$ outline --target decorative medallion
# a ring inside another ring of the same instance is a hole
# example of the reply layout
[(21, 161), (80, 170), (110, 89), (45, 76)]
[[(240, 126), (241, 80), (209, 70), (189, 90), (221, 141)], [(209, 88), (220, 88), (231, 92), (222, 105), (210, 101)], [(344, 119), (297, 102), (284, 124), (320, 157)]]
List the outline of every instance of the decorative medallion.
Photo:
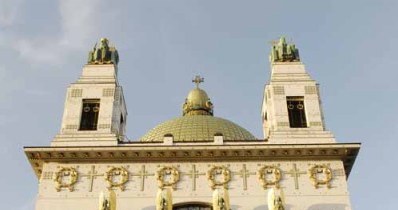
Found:
[(68, 188), (71, 193), (74, 189), (74, 184), (76, 184), (78, 178), (78, 174), (76, 170), (74, 168), (70, 167), (61, 167), (61, 169), (57, 172), (54, 173), (53, 181), (54, 180), (56, 184), (56, 187), (55, 187), (58, 192), (63, 188)]
[(108, 185), (108, 189), (112, 189), (114, 187), (119, 187), (121, 191), (124, 191), (125, 187), (125, 185), (129, 180), (129, 172), (123, 167), (111, 167), (105, 174), (105, 179), (107, 182), (109, 186)]
[(274, 187), (278, 188), (280, 187), (279, 183), (281, 178), (281, 170), (276, 166), (271, 166), (267, 165), (269, 166), (264, 166), (259, 169), (259, 179), (264, 189), (266, 189), (271, 186), (276, 186)]
[(164, 166), (159, 169), (156, 174), (156, 180), (157, 178), (159, 188), (170, 186), (174, 188), (175, 188), (176, 183), (178, 182), (180, 177), (179, 172), (175, 167), (171, 166)]
[(333, 177), (331, 168), (325, 164), (321, 165), (316, 165), (310, 168), (309, 172), (310, 174), (310, 178), (312, 181), (315, 188), (318, 188), (320, 184), (321, 185), (325, 185), (328, 187), (326, 188), (331, 188), (330, 180), (331, 182), (332, 178)]
[(210, 186), (214, 189), (217, 187), (215, 186), (223, 186), (224, 188), (228, 188), (228, 184), (231, 179), (231, 173), (229, 169), (227, 167), (223, 166), (213, 166), (207, 173), (207, 177), (209, 181)]

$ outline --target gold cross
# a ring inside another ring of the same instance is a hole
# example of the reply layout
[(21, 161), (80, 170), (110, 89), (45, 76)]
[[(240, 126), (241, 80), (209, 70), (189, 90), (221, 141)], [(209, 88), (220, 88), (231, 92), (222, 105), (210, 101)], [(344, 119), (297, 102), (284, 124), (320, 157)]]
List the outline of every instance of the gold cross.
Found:
[(196, 167), (193, 163), (192, 168), (192, 170), (188, 173), (182, 173), (185, 175), (189, 175), (189, 176), (192, 180), (192, 188), (194, 192), (196, 189), (196, 179), (199, 178), (200, 175), (206, 175), (206, 173), (198, 173), (200, 172), (196, 170)]
[(306, 174), (306, 172), (304, 171), (299, 171), (297, 168), (296, 164), (294, 162), (293, 167), (290, 171), (284, 173), (289, 174), (292, 176), (290, 177), (294, 177), (295, 185), (295, 189), (299, 189), (298, 178), (298, 176), (299, 178), (301, 174)]
[(197, 88), (198, 88), (200, 83), (204, 82), (204, 78), (200, 77), (200, 75), (199, 75), (195, 76), (195, 78), (191, 81), (194, 83), (195, 83)]
[(154, 176), (154, 174), (150, 174), (146, 171), (145, 166), (146, 165), (142, 165), (141, 171), (140, 171), (137, 173), (136, 174), (132, 173), (131, 176), (137, 176), (141, 178), (141, 191), (144, 191), (145, 185), (145, 181), (146, 177), (150, 176)]
[(98, 174), (98, 173), (95, 169), (95, 165), (92, 165), (91, 168), (91, 172), (90, 170), (88, 174), (84, 174), (80, 176), (82, 177), (86, 177), (90, 180), (89, 187), (89, 192), (92, 192), (93, 188), (94, 178), (95, 180), (97, 176), (102, 176), (105, 174)]
[(235, 174), (240, 175), (243, 179), (243, 186), (244, 190), (247, 190), (247, 179), (250, 175), (254, 175), (257, 173), (253, 172), (249, 172), (246, 168), (246, 164), (243, 164), (242, 169), (243, 170), (239, 170), (241, 171), (235, 173)]

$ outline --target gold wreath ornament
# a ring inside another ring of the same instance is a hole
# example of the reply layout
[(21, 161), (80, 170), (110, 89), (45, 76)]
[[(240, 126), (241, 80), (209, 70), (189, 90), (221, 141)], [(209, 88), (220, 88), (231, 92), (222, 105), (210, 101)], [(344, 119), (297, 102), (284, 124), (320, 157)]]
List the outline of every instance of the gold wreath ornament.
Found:
[[(172, 166), (164, 166), (159, 169), (156, 174), (156, 178), (158, 182), (158, 186), (162, 189), (164, 187), (170, 186), (174, 188), (175, 188), (176, 183), (179, 181), (180, 177), (179, 171), (174, 167)], [(170, 178), (167, 178), (168, 177)]]
[[(227, 167), (223, 166), (214, 166), (207, 172), (207, 176), (211, 188), (215, 190), (216, 186), (222, 186), (226, 189), (228, 188), (228, 184), (231, 179), (231, 173), (229, 169)], [(221, 180), (216, 179), (218, 178), (216, 177), (221, 176)]]
[[(333, 177), (331, 168), (328, 166), (324, 164), (325, 165), (316, 165), (310, 168), (309, 172), (310, 174), (310, 178), (312, 181), (315, 188), (317, 188), (321, 185), (325, 185), (328, 187), (326, 188), (331, 188), (331, 184), (330, 183)], [(324, 175), (325, 179), (321, 179), (317, 176), (319, 175)]]
[[(119, 187), (121, 191), (124, 191), (125, 189), (125, 185), (129, 180), (129, 172), (123, 167), (111, 167), (105, 174), (105, 179), (107, 182), (109, 186), (108, 185), (108, 189), (112, 189), (114, 187)], [(117, 177), (117, 176), (121, 177), (119, 181), (114, 181), (113, 177)]]
[[(271, 186), (275, 186), (278, 190), (280, 186), (279, 184), (281, 177), (281, 171), (278, 167), (274, 166), (263, 166), (263, 167), (259, 169), (259, 179), (264, 189), (266, 189)], [(272, 178), (267, 178), (267, 176), (272, 176)]]
[[(58, 193), (62, 188), (68, 188), (71, 193), (74, 189), (74, 185), (76, 184), (78, 178), (78, 174), (76, 170), (74, 168), (70, 167), (63, 167), (57, 172), (55, 172), (53, 179), (55, 181), (56, 185), (56, 187), (55, 187)], [(69, 181), (64, 181), (65, 176), (66, 177), (69, 177)]]

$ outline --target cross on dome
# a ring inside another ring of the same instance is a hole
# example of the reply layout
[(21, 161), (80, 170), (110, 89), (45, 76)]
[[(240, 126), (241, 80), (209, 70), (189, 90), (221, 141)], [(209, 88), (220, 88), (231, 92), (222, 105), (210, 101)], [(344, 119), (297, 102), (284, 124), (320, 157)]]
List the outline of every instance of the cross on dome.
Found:
[(204, 78), (199, 75), (196, 75), (194, 79), (193, 78), (192, 82), (195, 83), (197, 88), (199, 88), (199, 84), (203, 82), (204, 82)]

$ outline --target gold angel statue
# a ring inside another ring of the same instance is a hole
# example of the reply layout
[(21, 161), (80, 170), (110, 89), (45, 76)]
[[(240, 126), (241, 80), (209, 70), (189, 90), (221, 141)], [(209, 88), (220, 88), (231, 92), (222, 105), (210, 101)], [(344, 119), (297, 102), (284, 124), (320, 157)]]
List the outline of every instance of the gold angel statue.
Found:
[(172, 210), (172, 196), (171, 189), (169, 188), (165, 188), (163, 189), (159, 188), (156, 199), (156, 210)]
[(273, 188), (268, 191), (268, 210), (285, 210), (284, 205), (284, 195), (282, 190), (279, 190), (279, 192), (277, 195), (276, 193), (274, 189), (275, 188)]
[(116, 195), (114, 191), (112, 190), (107, 190), (106, 192), (102, 191), (101, 192), (99, 198), (99, 210), (116, 210)]
[(213, 192), (213, 210), (230, 210), (230, 206), (228, 189), (224, 188), (220, 188), (222, 189), (215, 189)]

